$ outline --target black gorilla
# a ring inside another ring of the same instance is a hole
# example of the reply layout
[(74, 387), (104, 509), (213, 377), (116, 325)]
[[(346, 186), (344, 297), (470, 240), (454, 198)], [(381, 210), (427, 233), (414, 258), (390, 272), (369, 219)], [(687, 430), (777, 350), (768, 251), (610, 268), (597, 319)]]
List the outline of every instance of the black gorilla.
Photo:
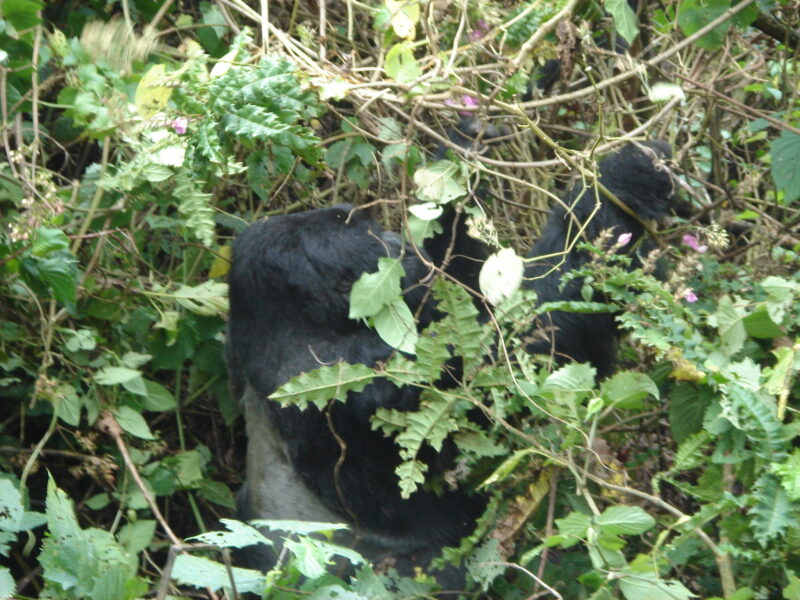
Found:
[[(671, 156), (670, 146), (660, 139), (647, 142), (628, 144), (617, 153), (603, 159), (599, 165), (600, 183), (631, 209), (638, 219), (628, 214), (600, 194), (601, 209), (591, 218), (597, 199), (594, 188), (576, 184), (553, 210), (539, 239), (529, 252), (523, 287), (535, 290), (540, 302), (563, 300), (580, 300), (582, 281), (574, 279), (562, 289), (560, 283), (562, 275), (583, 265), (590, 258), (585, 252), (573, 251), (565, 255), (561, 254), (575, 239), (583, 223), (589, 223), (582, 235), (583, 240), (594, 241), (604, 229), (610, 229), (616, 234), (631, 233), (630, 248), (645, 233), (640, 219), (649, 222), (667, 215), (673, 193), (672, 180), (664, 160)], [(546, 339), (533, 343), (528, 350), (537, 353), (554, 354), (558, 361), (570, 360), (593, 363), (600, 376), (608, 375), (613, 369), (617, 331), (613, 314), (588, 314), (553, 312), (541, 320), (545, 330), (549, 331)]]
[[(364, 272), (376, 271), (379, 257), (399, 255), (403, 246), (398, 235), (383, 231), (378, 224), (350, 206), (344, 205), (274, 218), (254, 224), (236, 239), (230, 281), (230, 316), (227, 350), (230, 377), (235, 395), (244, 400), (248, 438), (246, 486), (239, 495), (241, 518), (289, 519), (353, 523), (358, 529), (357, 549), (375, 562), (392, 556), (405, 574), (411, 574), (411, 564), (426, 565), (443, 545), (454, 545), (468, 532), (483, 508), (483, 501), (456, 491), (441, 495), (419, 490), (409, 501), (401, 500), (394, 469), (400, 463), (394, 441), (371, 429), (369, 419), (378, 406), (401, 409), (416, 407), (418, 391), (410, 387), (398, 388), (383, 379), (350, 396), (346, 403), (333, 403), (325, 414), (312, 406), (302, 412), (295, 407), (283, 408), (265, 398), (277, 387), (298, 374), (341, 360), (373, 366), (394, 351), (362, 323), (348, 318), (351, 284)], [(428, 271), (409, 248), (404, 257), (405, 287), (422, 279)], [(416, 313), (425, 291), (420, 287), (405, 296), (410, 308)], [(420, 325), (431, 322), (433, 307), (423, 306)], [(342, 450), (330, 429), (346, 444), (346, 457), (336, 473)], [(336, 540), (346, 544), (354, 542), (345, 535)]]
[[(394, 351), (361, 322), (348, 319), (349, 293), (353, 282), (364, 272), (375, 271), (380, 256), (399, 256), (404, 248), (397, 234), (386, 232), (364, 214), (346, 205), (271, 218), (252, 225), (236, 239), (230, 281), (230, 316), (227, 347), (229, 373), (235, 395), (245, 403), (248, 439), (246, 484), (239, 496), (241, 518), (287, 519), (352, 523), (355, 532), (336, 538), (341, 543), (352, 544), (373, 562), (392, 557), (402, 573), (410, 574), (413, 565), (423, 566), (446, 545), (455, 545), (471, 531), (485, 501), (458, 490), (439, 495), (419, 489), (409, 500), (401, 499), (394, 470), (400, 462), (394, 441), (371, 429), (370, 418), (378, 407), (415, 409), (419, 400), (416, 388), (398, 388), (383, 379), (320, 412), (313, 406), (301, 412), (296, 407), (282, 408), (266, 397), (295, 375), (338, 361), (375, 365)], [(652, 142), (626, 147), (600, 164), (601, 183), (646, 220), (666, 214), (672, 190), (669, 174), (659, 161), (670, 154), (665, 142)], [(603, 373), (610, 369), (615, 333), (612, 315), (554, 313), (548, 341), (532, 345), (534, 352), (555, 352), (557, 357), (592, 361)], [(536, 290), (542, 300), (579, 298), (579, 285), (576, 281), (559, 290), (560, 275), (589, 259), (582, 252), (573, 251), (561, 262), (535, 262), (526, 267), (527, 286)], [(601, 206), (585, 233), (590, 240), (603, 228), (614, 228), (616, 233), (631, 232), (634, 241), (644, 233), (641, 224), (601, 196)], [(569, 214), (557, 207), (530, 256), (549, 255), (563, 250), (570, 241)], [(587, 219), (595, 204), (594, 189), (577, 184), (564, 199), (578, 222)], [(413, 313), (419, 310), (421, 327), (435, 318), (436, 310), (429, 304), (421, 306), (425, 290), (418, 286), (404, 296)], [(405, 289), (427, 276), (427, 269), (412, 251), (404, 252)], [(451, 274), (477, 290), (477, 274), (471, 269), (452, 269)], [(275, 557), (266, 549), (259, 566), (268, 567)], [(456, 243), (471, 247), (469, 240), (457, 239)]]

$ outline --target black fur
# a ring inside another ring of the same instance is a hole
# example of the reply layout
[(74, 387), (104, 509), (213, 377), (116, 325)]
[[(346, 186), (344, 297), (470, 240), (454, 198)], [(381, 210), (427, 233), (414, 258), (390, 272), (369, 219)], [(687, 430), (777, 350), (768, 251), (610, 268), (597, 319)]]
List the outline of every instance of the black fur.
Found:
[[(362, 323), (348, 319), (351, 284), (364, 272), (376, 271), (379, 257), (400, 255), (403, 248), (400, 239), (348, 205), (271, 218), (254, 224), (236, 239), (230, 279), (230, 318), (226, 351), (232, 388), (245, 404), (249, 442), (246, 485), (239, 496), (241, 518), (343, 521), (355, 526), (356, 536), (338, 536), (337, 541), (354, 545), (375, 563), (391, 556), (402, 573), (411, 574), (413, 565), (423, 566), (446, 545), (455, 545), (472, 530), (485, 502), (460, 490), (439, 495), (420, 489), (408, 500), (401, 500), (394, 471), (400, 460), (393, 440), (373, 431), (369, 421), (378, 406), (413, 410), (420, 399), (413, 387), (398, 388), (383, 379), (348, 397), (347, 403), (333, 402), (325, 413), (311, 407), (301, 413), (296, 407), (283, 408), (266, 397), (294, 376), (337, 361), (375, 365), (394, 351)], [(600, 163), (601, 182), (639, 215), (649, 220), (666, 213), (672, 189), (668, 172), (658, 169), (658, 158), (670, 155), (664, 142), (651, 142), (638, 146), (630, 145)], [(552, 314), (551, 341), (532, 343), (531, 351), (549, 353), (553, 347), (557, 357), (592, 361), (602, 373), (611, 369), (616, 332), (612, 315)], [(534, 262), (526, 267), (527, 287), (537, 290), (541, 301), (579, 298), (579, 282), (559, 290), (560, 275), (588, 261), (584, 253), (573, 251), (561, 262), (551, 259)], [(634, 234), (631, 246), (643, 233), (642, 225), (601, 196), (601, 207), (586, 230), (585, 239), (592, 240), (604, 227)], [(437, 316), (433, 305), (422, 305), (424, 288), (412, 286), (429, 273), (413, 251), (404, 254), (406, 300), (413, 312), (420, 308), (422, 326)], [(569, 241), (569, 217), (563, 208), (556, 208), (530, 257), (562, 251)], [(586, 221), (595, 205), (594, 189), (576, 185), (564, 199), (579, 223)], [(444, 229), (454, 231), (457, 254), (485, 256), (486, 249), (467, 238), (464, 224), (449, 220)], [(477, 287), (477, 272), (471, 263), (457, 263), (457, 275)], [(442, 473), (438, 457), (429, 456), (432, 474)], [(276, 557), (268, 552), (259, 565), (266, 568)], [(335, 475), (343, 451), (330, 426), (347, 449)], [(441, 248), (432, 247), (438, 260)]]
[[(283, 408), (265, 398), (280, 385), (297, 375), (337, 361), (374, 365), (394, 352), (372, 330), (348, 317), (350, 285), (364, 272), (377, 270), (378, 257), (399, 255), (401, 247), (398, 235), (386, 232), (362, 213), (346, 205), (273, 218), (252, 225), (235, 241), (233, 266), (230, 275), (230, 313), (228, 359), (234, 389), (241, 398), (249, 385), (256, 391), (255, 406), (246, 406), (248, 420), (264, 406), (271, 426), (278, 432), (282, 443), (276, 446), (286, 455), (275, 457), (275, 444), (265, 450), (264, 460), (280, 461), (287, 458), (315, 499), (338, 521), (352, 522), (365, 537), (362, 549), (373, 562), (389, 556), (400, 557), (398, 566), (409, 575), (413, 564), (423, 565), (445, 545), (455, 545), (468, 533), (484, 507), (483, 501), (459, 492), (447, 492), (440, 496), (428, 491), (417, 491), (410, 500), (401, 500), (394, 468), (400, 463), (394, 441), (371, 429), (369, 420), (378, 406), (408, 410), (418, 406), (418, 391), (411, 387), (398, 388), (383, 379), (350, 396), (347, 402), (330, 404), (330, 418), (312, 406), (301, 413), (296, 407)], [(249, 430), (248, 487), (240, 498), (243, 518), (292, 518), (292, 506), (282, 506), (280, 497), (266, 502), (248, 497), (252, 492), (251, 471), (270, 467), (254, 463), (262, 460), (254, 449), (265, 444)], [(416, 283), (428, 273), (413, 252), (405, 253), (406, 284)], [(338, 483), (333, 476), (342, 451), (329, 425), (346, 445), (346, 457), (338, 471)], [(405, 296), (413, 312), (419, 308), (421, 289)], [(433, 306), (424, 306), (420, 324), (430, 322)], [(315, 505), (307, 519), (322, 520)], [(272, 472), (259, 475), (277, 478), (285, 474)]]
[[(577, 183), (552, 212), (541, 236), (527, 256), (533, 260), (526, 265), (524, 288), (536, 290), (540, 302), (560, 300), (580, 300), (581, 280), (573, 280), (563, 288), (559, 287), (562, 275), (585, 264), (589, 257), (585, 252), (574, 251), (566, 255), (548, 256), (564, 251), (574, 240), (582, 224), (589, 222), (581, 239), (593, 242), (604, 229), (612, 229), (615, 235), (631, 233), (633, 237), (625, 249), (634, 247), (644, 232), (642, 224), (600, 193), (601, 207), (591, 219), (597, 200), (594, 186)], [(672, 201), (673, 189), (671, 177), (663, 161), (671, 156), (669, 145), (660, 139), (647, 142), (627, 144), (617, 153), (604, 158), (599, 165), (600, 182), (643, 220), (659, 219), (667, 214)], [(536, 341), (528, 347), (531, 352), (553, 354), (560, 363), (569, 360), (593, 363), (601, 377), (607, 375), (613, 370), (617, 332), (613, 314), (588, 314), (553, 312), (543, 318), (541, 323), (548, 332), (547, 339)], [(563, 205), (570, 207), (569, 215)]]

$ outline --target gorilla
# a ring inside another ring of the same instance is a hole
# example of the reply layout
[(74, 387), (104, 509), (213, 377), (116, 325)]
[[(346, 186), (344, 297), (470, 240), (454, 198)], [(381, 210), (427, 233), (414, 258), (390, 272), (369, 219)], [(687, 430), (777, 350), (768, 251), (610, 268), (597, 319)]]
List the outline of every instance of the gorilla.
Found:
[[(237, 238), (229, 280), (230, 314), (226, 352), (233, 394), (244, 403), (248, 441), (246, 483), (239, 495), (239, 516), (244, 519), (265, 518), (352, 523), (357, 532), (341, 534), (334, 541), (350, 545), (376, 563), (391, 558), (403, 574), (411, 575), (413, 565), (426, 565), (444, 545), (456, 545), (469, 531), (484, 508), (483, 500), (455, 490), (440, 495), (420, 490), (409, 500), (401, 499), (394, 469), (401, 463), (394, 442), (370, 427), (370, 418), (378, 407), (413, 409), (418, 403), (418, 391), (411, 387), (398, 388), (382, 379), (322, 412), (312, 406), (301, 412), (297, 407), (282, 408), (267, 398), (276, 388), (298, 374), (341, 361), (373, 366), (395, 351), (362, 322), (349, 319), (349, 295), (353, 282), (364, 272), (376, 271), (379, 257), (399, 257), (404, 249), (399, 235), (384, 231), (364, 213), (348, 205), (343, 205), (271, 218), (252, 225)], [(403, 254), (404, 290), (423, 279), (429, 271), (410, 247)], [(404, 295), (413, 313), (420, 309), (420, 326), (432, 321), (434, 308), (430, 302), (420, 307), (426, 289), (420, 286)], [(275, 561), (267, 550), (260, 566)]]
[[(461, 538), (470, 534), (486, 503), (482, 497), (457, 489), (440, 494), (422, 489), (402, 500), (394, 471), (400, 461), (394, 441), (371, 428), (370, 419), (378, 407), (413, 410), (419, 403), (418, 389), (398, 386), (379, 379), (359, 393), (350, 393), (346, 402), (332, 402), (326, 409), (282, 407), (267, 398), (276, 388), (303, 372), (341, 361), (372, 366), (395, 352), (362, 322), (348, 319), (350, 288), (362, 273), (376, 271), (379, 257), (403, 257), (405, 300), (423, 327), (437, 317), (436, 309), (420, 283), (430, 273), (421, 258), (394, 233), (385, 231), (364, 213), (346, 204), (262, 220), (250, 226), (235, 241), (229, 281), (230, 313), (226, 349), (229, 374), (234, 395), (244, 403), (248, 440), (246, 482), (239, 495), (239, 518), (285, 519), (350, 523), (353, 531), (336, 534), (335, 541), (355, 548), (375, 564), (388, 560), (406, 576), (440, 554), (442, 546), (458, 545)], [(554, 209), (540, 238), (529, 253), (524, 286), (537, 292), (541, 301), (580, 299), (581, 282), (574, 280), (561, 287), (561, 275), (589, 261), (588, 253), (575, 249), (563, 254), (599, 204), (581, 238), (592, 241), (603, 228), (633, 235), (629, 248), (646, 233), (641, 223), (590, 186), (579, 182), (566, 194), (563, 204)], [(630, 144), (599, 163), (600, 182), (640, 218), (653, 219), (667, 215), (672, 194), (672, 180), (662, 161), (670, 156), (669, 145), (660, 141)], [(572, 360), (592, 362), (603, 375), (611, 371), (616, 333), (613, 315), (553, 312), (543, 326), (547, 333), (530, 344), (530, 352), (551, 354), (559, 362)], [(486, 256), (486, 249), (465, 238), (466, 229), (452, 221), (429, 248), (453, 247)], [(449, 275), (478, 290), (473, 256), (462, 256), (464, 262), (446, 265)], [(272, 533), (277, 550), (260, 547), (259, 556), (249, 562), (267, 569), (275, 562), (281, 538)], [(431, 451), (429, 473), (441, 474), (448, 465)], [(439, 583), (457, 586), (462, 574), (445, 573)]]

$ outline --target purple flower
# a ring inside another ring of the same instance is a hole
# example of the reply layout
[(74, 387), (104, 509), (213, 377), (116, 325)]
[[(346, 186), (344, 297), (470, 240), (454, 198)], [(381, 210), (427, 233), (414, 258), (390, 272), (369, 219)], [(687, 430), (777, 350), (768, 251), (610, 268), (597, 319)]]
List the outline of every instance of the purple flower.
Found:
[(185, 117), (178, 117), (172, 121), (171, 125), (174, 130), (178, 135), (182, 135), (186, 133), (188, 125), (188, 119)]
[(708, 246), (700, 244), (696, 237), (690, 234), (685, 234), (682, 239), (683, 243), (699, 253), (703, 253), (708, 250)]
[(694, 303), (698, 301), (698, 297), (690, 288), (683, 293), (683, 297), (686, 302), (690, 303)]
[(620, 246), (624, 246), (628, 244), (631, 240), (632, 238), (632, 234), (631, 232), (627, 232), (620, 235), (619, 236), (617, 240), (617, 245)]

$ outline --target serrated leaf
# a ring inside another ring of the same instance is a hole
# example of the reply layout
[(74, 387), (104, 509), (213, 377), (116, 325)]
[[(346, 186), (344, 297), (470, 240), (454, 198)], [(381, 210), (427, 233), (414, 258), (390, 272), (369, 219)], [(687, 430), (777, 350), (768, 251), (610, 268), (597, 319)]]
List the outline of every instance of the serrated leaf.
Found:
[(144, 379), (145, 393), (142, 399), (142, 404), (145, 410), (154, 411), (164, 411), (174, 409), (177, 405), (174, 395), (166, 388), (162, 384)]
[(269, 398), (285, 404), (294, 404), (303, 409), (307, 406), (309, 402), (314, 403), (322, 411), (330, 399), (345, 401), (349, 392), (360, 392), (378, 376), (372, 369), (363, 365), (341, 362), (334, 365), (321, 367), (313, 371), (295, 377), (272, 393)]
[(649, 395), (658, 398), (659, 394), (658, 388), (651, 378), (645, 374), (628, 371), (624, 371), (616, 374), (601, 384), (601, 396), (611, 405), (623, 409), (641, 408), (643, 399)]
[(742, 347), (746, 338), (746, 332), (744, 327), (743, 320), (746, 315), (745, 311), (741, 307), (734, 305), (729, 296), (723, 296), (718, 303), (717, 310), (714, 314), (709, 316), (708, 320), (710, 324), (717, 327), (722, 341), (722, 348), (726, 355), (730, 356), (738, 352)]
[(793, 505), (790, 501), (785, 491), (774, 476), (765, 474), (760, 478), (755, 487), (754, 495), (757, 503), (750, 509), (749, 514), (753, 517), (751, 522), (754, 534), (759, 543), (764, 547), (773, 539), (785, 535), (790, 528), (795, 530), (798, 526)]
[(54, 251), (69, 249), (69, 239), (63, 231), (55, 228), (40, 227), (36, 230), (34, 240), (31, 248), (31, 252), (34, 256), (43, 257)]
[(261, 543), (272, 547), (272, 541), (254, 527), (236, 520), (230, 519), (220, 519), (220, 522), (230, 531), (212, 531), (203, 533), (189, 538), (189, 540), (214, 545), (218, 547), (226, 547), (241, 548)]
[(153, 539), (157, 522), (151, 519), (142, 519), (137, 521), (127, 524), (121, 528), (118, 537), (120, 542), (132, 555), (136, 555), (148, 547)]
[[(209, 588), (214, 591), (232, 587), (227, 566), (203, 557), (181, 554), (175, 560), (171, 574), (171, 578), (180, 584), (187, 585), (197, 588)], [(230, 567), (238, 593), (251, 593), (259, 595), (263, 592), (265, 585), (265, 576), (258, 571), (236, 567)]]
[(226, 283), (209, 280), (196, 286), (181, 285), (178, 289), (170, 294), (180, 305), (194, 313), (204, 316), (217, 316), (226, 312), (228, 308), (227, 294), (229, 289)]
[(547, 391), (587, 392), (594, 388), (596, 369), (588, 364), (570, 364), (562, 367), (550, 374), (542, 385), (542, 390)]
[(414, 460), (401, 463), (395, 470), (399, 478), (399, 484), (402, 498), (408, 499), (416, 490), (420, 486), (425, 483), (425, 474), (427, 470), (427, 464)]
[(800, 450), (795, 449), (783, 463), (772, 463), (770, 466), (772, 472), (780, 478), (781, 485), (786, 492), (791, 501), (796, 502), (800, 499)]
[(591, 524), (591, 518), (587, 515), (576, 512), (572, 512), (564, 518), (554, 520), (561, 535), (582, 539), (586, 538), (588, 529)]

